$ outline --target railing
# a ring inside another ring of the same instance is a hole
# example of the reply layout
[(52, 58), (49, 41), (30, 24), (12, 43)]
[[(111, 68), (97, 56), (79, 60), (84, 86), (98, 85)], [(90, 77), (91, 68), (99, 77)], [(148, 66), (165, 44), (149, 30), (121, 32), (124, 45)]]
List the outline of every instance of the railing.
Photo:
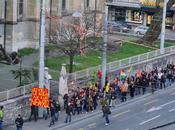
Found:
[[(175, 54), (175, 46), (170, 46), (172, 47), (165, 48), (164, 53), (165, 54), (161, 54), (160, 51), (161, 50), (157, 50), (146, 53), (139, 55), (135, 56), (120, 60), (108, 63), (107, 66), (107, 72), (109, 73), (114, 71), (119, 70), (123, 68), (126, 68), (132, 65), (136, 65), (145, 62), (145, 63), (152, 60), (165, 57), (171, 55)], [(31, 88), (36, 85), (37, 85), (37, 83), (33, 83), (31, 84), (17, 88), (16, 88), (9, 90), (1, 92), (0, 93), (0, 102), (4, 101), (21, 96), (27, 95), (31, 93)], [(95, 67), (94, 67), (83, 70), (70, 74), (68, 74), (68, 78), (69, 82), (76, 81), (83, 79), (87, 79), (91, 76), (93, 72), (96, 72), (99, 67), (97, 66)], [(58, 76), (56, 75), (55, 75), (56, 77)]]
[[(108, 63), (107, 66), (107, 70), (108, 72), (112, 72), (119, 69), (128, 67), (134, 64), (138, 63), (138, 64), (142, 62), (146, 62), (150, 60), (166, 56), (167, 55), (175, 54), (175, 46), (170, 46), (172, 47), (168, 47), (164, 49), (164, 54), (162, 54), (161, 55), (160, 50), (157, 50), (146, 53), (139, 55), (135, 56), (120, 60)], [(72, 73), (68, 75), (69, 79), (69, 81), (75, 81), (80, 79), (84, 79), (90, 77), (95, 70), (96, 72), (99, 67), (97, 65), (96, 67), (88, 68), (84, 70), (79, 71), (74, 73)]]
[(21, 96), (27, 95), (30, 94), (32, 89), (31, 88), (36, 85), (37, 85), (37, 83), (34, 83), (24, 86), (12, 89), (6, 91), (0, 92), (0, 102), (15, 98)]

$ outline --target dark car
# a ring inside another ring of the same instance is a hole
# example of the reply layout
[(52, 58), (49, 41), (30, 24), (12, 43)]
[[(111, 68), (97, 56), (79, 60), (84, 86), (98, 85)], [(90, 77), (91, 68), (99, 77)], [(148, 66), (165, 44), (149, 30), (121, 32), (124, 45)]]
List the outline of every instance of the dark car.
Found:
[(130, 26), (126, 23), (118, 21), (117, 22), (113, 21), (108, 21), (108, 27), (110, 31), (124, 32), (127, 33), (131, 30), (131, 26)]

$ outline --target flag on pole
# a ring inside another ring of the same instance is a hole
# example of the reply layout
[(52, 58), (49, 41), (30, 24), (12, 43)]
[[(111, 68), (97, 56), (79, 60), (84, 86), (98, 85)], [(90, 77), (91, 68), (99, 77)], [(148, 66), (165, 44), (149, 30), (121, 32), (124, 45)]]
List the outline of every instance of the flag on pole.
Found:
[(110, 88), (110, 83), (107, 83), (105, 90), (107, 94), (108, 93)]
[(141, 71), (140, 68), (137, 72), (137, 77), (142, 77)]
[(124, 69), (122, 69), (120, 73), (120, 78), (124, 80), (125, 80), (126, 76), (126, 73)]
[(128, 72), (129, 74), (132, 70), (132, 66), (130, 66), (129, 70), (128, 68)]

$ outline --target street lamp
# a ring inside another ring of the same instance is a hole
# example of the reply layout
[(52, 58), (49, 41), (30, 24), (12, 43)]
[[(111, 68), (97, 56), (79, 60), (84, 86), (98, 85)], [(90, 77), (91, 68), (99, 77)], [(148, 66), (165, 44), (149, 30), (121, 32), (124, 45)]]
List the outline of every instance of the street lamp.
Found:
[(95, 38), (96, 25), (96, 16), (97, 4), (97, 0), (95, 0), (95, 4), (94, 15), (94, 32), (93, 37)]
[[(40, 26), (39, 41), (39, 86), (40, 88), (44, 88), (44, 81), (45, 83), (44, 74), (44, 61), (45, 53), (44, 55), (45, 45), (45, 0), (41, 0), (40, 15)], [(42, 117), (43, 115), (43, 108), (39, 108), (39, 117)]]
[(105, 6), (105, 10), (104, 23), (104, 38), (103, 36), (104, 40), (103, 38), (104, 42), (102, 52), (102, 77), (101, 84), (101, 88), (102, 90), (105, 85), (106, 71), (107, 58), (106, 57), (107, 46), (108, 40), (108, 31), (107, 33), (108, 28), (107, 24), (108, 14), (108, 6)]
[(160, 50), (161, 55), (162, 54), (164, 54), (164, 46), (165, 38), (165, 34), (166, 20), (166, 16), (167, 4), (168, 0), (164, 0), (163, 13), (162, 23), (161, 36)]
[(7, 0), (5, 0), (5, 4), (4, 8), (5, 6), (4, 11), (4, 50), (6, 50), (6, 26), (7, 22), (6, 24), (7, 20), (6, 22), (7, 16)]

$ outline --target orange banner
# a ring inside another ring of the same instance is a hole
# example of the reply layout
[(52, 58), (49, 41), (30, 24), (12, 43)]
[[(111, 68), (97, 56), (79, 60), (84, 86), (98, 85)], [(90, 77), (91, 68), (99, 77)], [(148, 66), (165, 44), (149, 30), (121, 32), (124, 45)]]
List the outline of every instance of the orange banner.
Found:
[(32, 90), (32, 97), (31, 104), (35, 106), (44, 107), (49, 108), (49, 98), (48, 89), (46, 88), (33, 87)]

